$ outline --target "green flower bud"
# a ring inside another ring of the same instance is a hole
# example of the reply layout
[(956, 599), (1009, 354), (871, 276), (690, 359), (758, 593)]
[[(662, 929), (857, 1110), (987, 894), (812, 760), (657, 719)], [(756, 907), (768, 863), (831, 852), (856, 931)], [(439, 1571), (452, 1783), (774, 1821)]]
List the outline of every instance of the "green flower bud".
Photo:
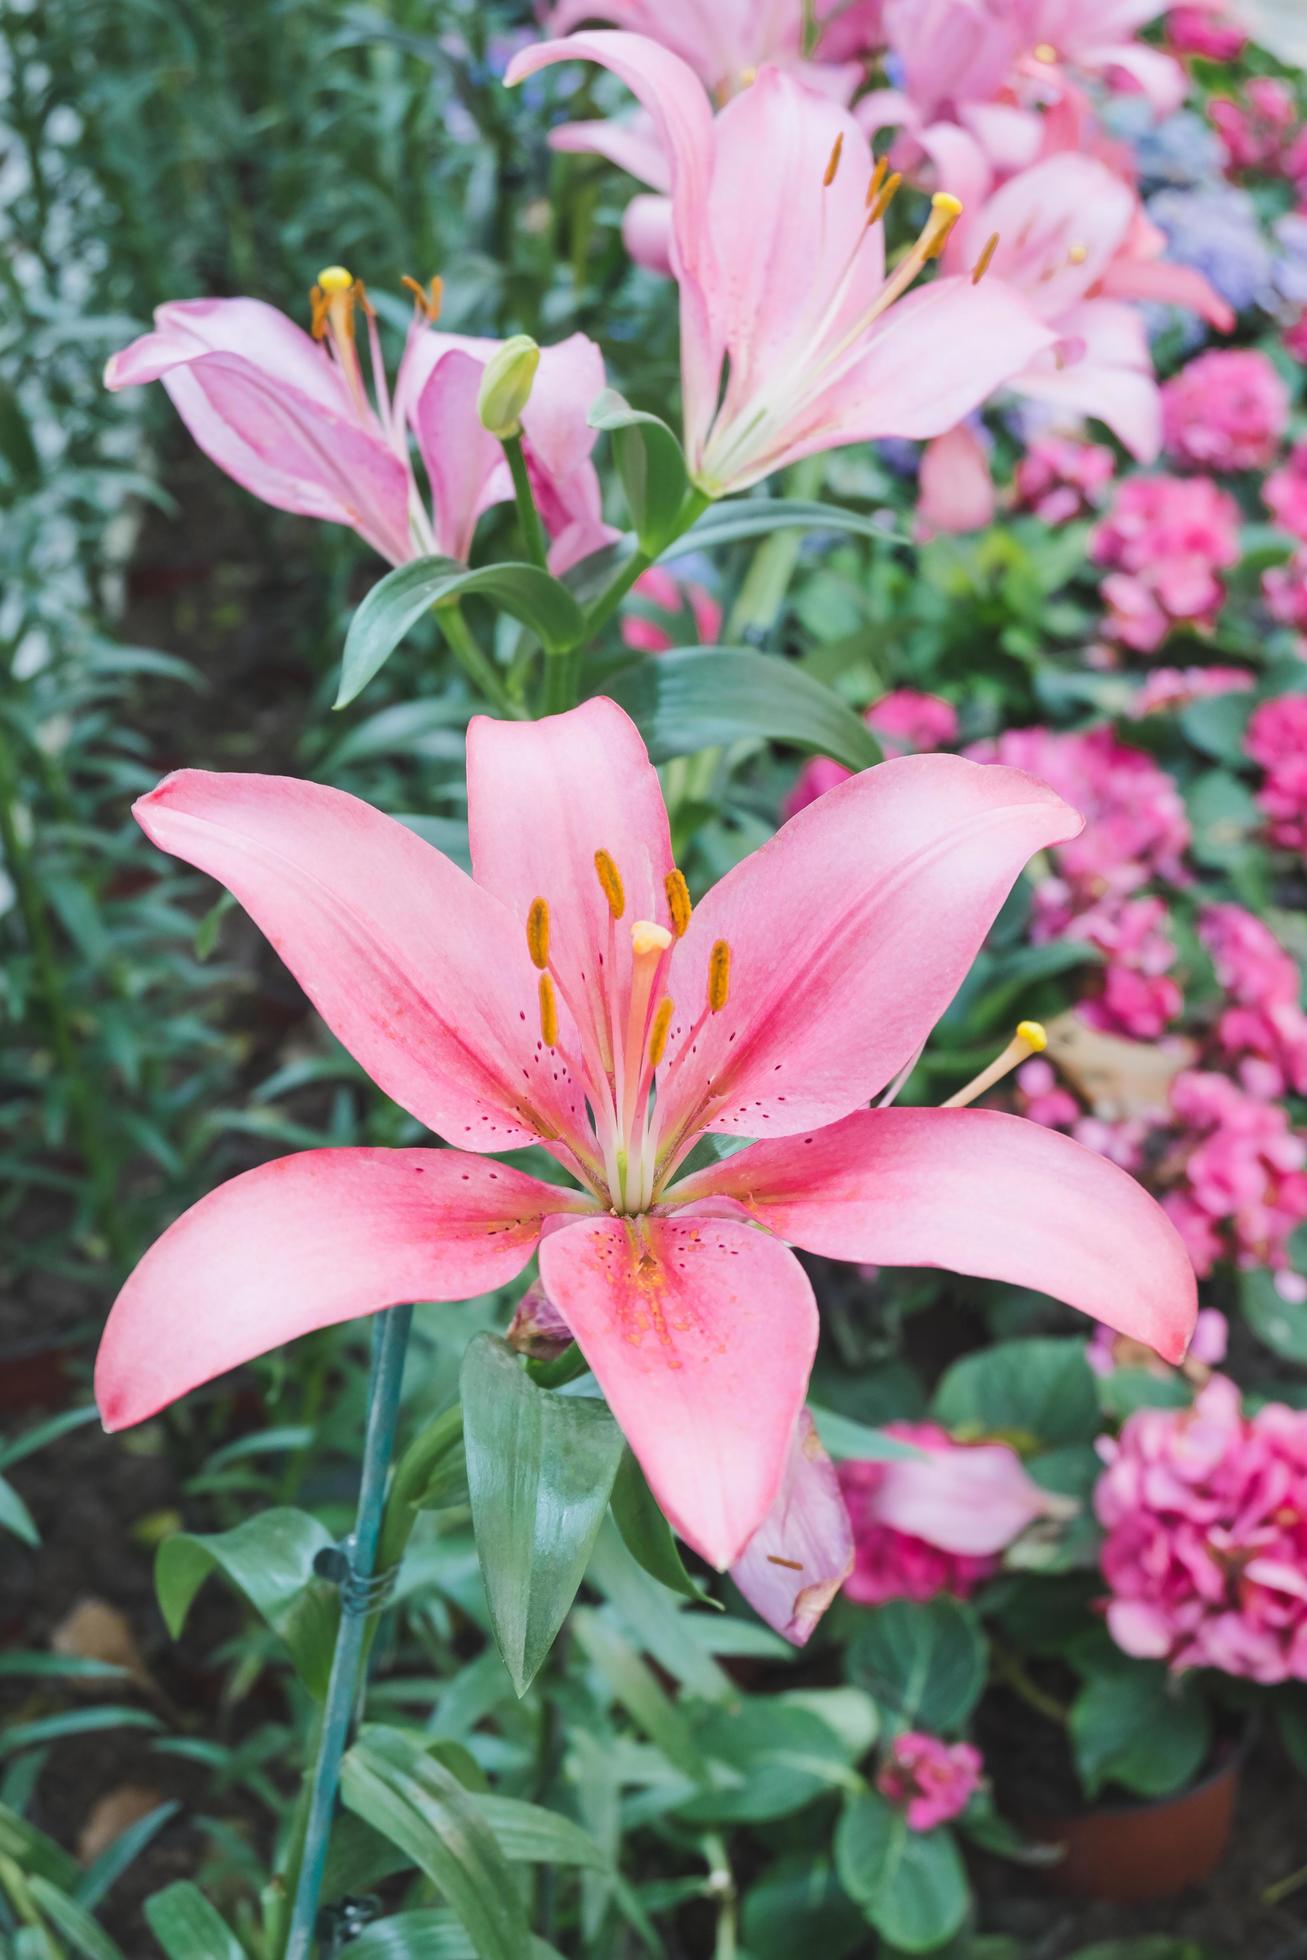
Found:
[(484, 368), (478, 395), (478, 414), (483, 427), (492, 435), (502, 440), (519, 435), (521, 416), (529, 400), (540, 359), (539, 345), (527, 335), (515, 335), (503, 343)]

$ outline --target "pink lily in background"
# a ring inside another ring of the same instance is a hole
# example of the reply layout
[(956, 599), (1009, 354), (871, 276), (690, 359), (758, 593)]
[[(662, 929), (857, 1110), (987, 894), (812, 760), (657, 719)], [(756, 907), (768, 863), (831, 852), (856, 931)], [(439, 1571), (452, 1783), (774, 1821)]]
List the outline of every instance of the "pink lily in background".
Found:
[(1171, 114), (1184, 100), (1187, 84), (1184, 68), (1171, 56), (1138, 40), (1136, 33), (1166, 10), (1169, 0), (1011, 0), (1031, 62), (1047, 70), (1070, 69), (1083, 76), (1101, 77), (1111, 85), (1125, 84), (1145, 95), (1157, 115)]
[(792, 460), (880, 435), (929, 436), (950, 427), (1011, 375), (1028, 366), (1055, 338), (1018, 296), (998, 284), (976, 287), (966, 278), (940, 278), (913, 293), (908, 290), (941, 247), (960, 208), (956, 199), (939, 193), (918, 242), (886, 273), (882, 218), (892, 189), (882, 191), (866, 138), (848, 112), (771, 67), (715, 117), (703, 86), (685, 62), (650, 40), (618, 32), (581, 33), (522, 51), (507, 70), (510, 85), (560, 61), (590, 59), (618, 74), (653, 118), (667, 167), (672, 201), (668, 258), (680, 287), (685, 446), (692, 480), (711, 498), (746, 488)]
[[(1041, 1289), (1178, 1359), (1195, 1322), (1194, 1277), (1179, 1237), (1156, 1203), (1113, 1164), (1053, 1130), (992, 1110), (866, 1107), (910, 1068), (1029, 856), (1076, 835), (1082, 821), (1050, 788), (1018, 770), (940, 755), (899, 758), (848, 780), (798, 814), (694, 906), (673, 858), (660, 784), (634, 724), (599, 698), (535, 725), (474, 718), (467, 743), (472, 878), (402, 825), (340, 791), (284, 778), (185, 771), (167, 778), (135, 808), (153, 842), (220, 880), (261, 926), (329, 1026), (383, 1090), (453, 1148), (312, 1150), (247, 1171), (194, 1205), (146, 1254), (115, 1303), (97, 1358), (97, 1401), (110, 1430), (141, 1421), (195, 1387), (294, 1336), (403, 1301), (465, 1299), (505, 1285), (538, 1251), (541, 1281), (589, 1362), (665, 1513), (682, 1537), (719, 1569), (739, 1560), (781, 1493), (817, 1339), (817, 1305), (791, 1245), (861, 1263), (938, 1265)], [(574, 1186), (546, 1182), (489, 1154), (541, 1143)], [(685, 1168), (701, 1137), (765, 1137), (706, 1169)]]
[[(192, 436), (212, 461), (266, 504), (353, 528), (393, 566), (433, 551), (466, 561), (477, 519), (487, 508), (514, 495), (503, 448), (479, 424), (477, 394), (482, 368), (500, 343), (437, 333), (430, 324), (438, 309), (438, 287), (420, 295), (391, 400), (374, 316), (362, 286), (341, 266), (324, 269), (314, 290), (312, 335), (262, 300), (248, 299), (172, 301), (157, 309), (154, 329), (111, 357), (104, 378), (112, 391), (160, 379)], [(596, 344), (580, 334), (543, 350), (531, 399), (522, 419), (524, 452), (546, 527), (554, 540), (550, 564), (559, 572), (606, 541), (586, 413), (605, 385), (602, 356)], [(409, 436), (415, 440), (432, 494), (428, 510), (413, 467)], [(366, 320), (369, 354), (366, 373), (358, 346), (359, 315)]]
[[(723, 103), (753, 81), (760, 67), (770, 63), (795, 69), (815, 87), (847, 100), (863, 72), (855, 60), (840, 71), (824, 63), (824, 35), (819, 35), (812, 60), (804, 59), (804, 46), (808, 9), (805, 0), (556, 0), (545, 25), (552, 38), (566, 35), (590, 22), (601, 20), (659, 43), (689, 65), (716, 100)], [(863, 53), (875, 24), (869, 16), (865, 4), (832, 25), (840, 56)], [(828, 4), (822, 11), (828, 16), (841, 10)]]

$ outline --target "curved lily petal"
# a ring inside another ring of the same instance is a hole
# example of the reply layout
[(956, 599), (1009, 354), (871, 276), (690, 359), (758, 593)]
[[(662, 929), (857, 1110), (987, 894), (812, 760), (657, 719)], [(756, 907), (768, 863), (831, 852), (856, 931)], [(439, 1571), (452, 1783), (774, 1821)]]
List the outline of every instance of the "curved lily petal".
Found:
[(137, 819), (154, 844), (222, 881), (262, 929), (331, 1029), (387, 1094), (435, 1131), (474, 1151), (499, 1151), (578, 1129), (585, 1112), (560, 1055), (539, 1046), (537, 987), (520, 924), (486, 891), (404, 826), (341, 791), (287, 778), (183, 771), (169, 777), (134, 806)]
[(623, 213), (622, 226), (623, 243), (631, 259), (646, 270), (663, 277), (672, 277), (672, 213), (670, 200), (663, 195), (641, 194), (632, 198)]
[(549, 147), (562, 153), (596, 155), (605, 159), (657, 192), (665, 194), (670, 190), (670, 171), (652, 119), (638, 112), (628, 119), (604, 118), (555, 126), (548, 134)]
[(579, 1198), (501, 1165), (453, 1151), (346, 1148), (311, 1151), (265, 1164), (225, 1183), (186, 1212), (151, 1248), (125, 1285), (110, 1315), (96, 1362), (96, 1395), (106, 1429), (117, 1430), (143, 1420), (197, 1386), (303, 1333), (406, 1301), (467, 1299), (503, 1285), (525, 1266), (540, 1235), (541, 1221)]
[(348, 387), (319, 344), (277, 308), (256, 299), (240, 298), (167, 302), (155, 311), (155, 329), (109, 359), (105, 373), (106, 387), (116, 390), (162, 378), (171, 369), (208, 353), (224, 353), (240, 357), (275, 382), (293, 388), (322, 407), (343, 415), (351, 412)]
[(724, 1197), (741, 1202), (764, 1224), (807, 1251), (861, 1263), (936, 1267), (1028, 1287), (1052, 1295), (1177, 1363), (1183, 1358), (1196, 1318), (1196, 1281), (1184, 1244), (1158, 1204), (1125, 1172), (1071, 1139), (1022, 1118), (989, 1109), (890, 1109), (858, 1112), (808, 1136), (759, 1143), (684, 1181), (676, 1190), (677, 1201)]
[(1058, 322), (1059, 330), (1081, 350), (1077, 358), (1059, 367), (1049, 356), (1011, 380), (1013, 391), (1066, 410), (1072, 417), (1092, 416), (1102, 421), (1140, 462), (1152, 462), (1160, 451), (1162, 430), (1161, 397), (1154, 375), (1143, 319), (1135, 309), (1108, 299), (1092, 299), (1068, 310)]
[(477, 409), (485, 360), (459, 347), (450, 347), (435, 361), (412, 406), (410, 418), (432, 489), (435, 535), (438, 551), (464, 562), (469, 558), (477, 521), (486, 509), (513, 496), (511, 476), (501, 444), (482, 427)]
[[(700, 1127), (746, 1135), (788, 1134), (844, 1115), (879, 1091), (917, 1051), (952, 998), (1023, 866), (1036, 851), (1078, 834), (1083, 820), (1046, 785), (1021, 772), (934, 755), (894, 759), (838, 785), (790, 820), (778, 835), (727, 874), (699, 905), (673, 956), (670, 987), (678, 1012), (660, 1082), (662, 1138), (666, 1141)], [(689, 1041), (687, 1034), (707, 996), (712, 947), (720, 940), (731, 946), (729, 1000)]]
[(784, 1244), (746, 1224), (708, 1219), (670, 1219), (654, 1216), (639, 1222), (609, 1216), (575, 1223), (543, 1239), (540, 1256), (542, 1280), (585, 1355), (663, 1510), (679, 1535), (720, 1570), (738, 1558), (776, 1500), (817, 1343), (817, 1312), (808, 1278)]
[(892, 1461), (880, 1466), (875, 1498), (875, 1515), (880, 1522), (958, 1556), (989, 1557), (1000, 1553), (1038, 1519), (1067, 1512), (1067, 1501), (1044, 1491), (1027, 1472), (1013, 1449), (1002, 1444), (983, 1444), (970, 1447), (923, 1451), (918, 1458)]
[[(475, 717), (469, 726), (467, 745), (469, 834), (475, 879), (506, 907), (525, 951), (527, 917), (534, 900), (543, 897), (549, 909), (549, 959), (563, 998), (600, 1054), (611, 1048), (604, 1002), (625, 1001), (632, 970), (631, 925), (643, 919), (667, 926), (671, 917), (664, 883), (673, 866), (668, 820), (659, 780), (635, 723), (613, 702), (598, 697), (567, 713), (530, 724)], [(606, 853), (619, 876), (624, 904), (621, 917), (615, 921), (595, 864), (597, 852)]]
[(1069, 308), (1084, 299), (1109, 266), (1130, 233), (1137, 202), (1129, 188), (1097, 158), (1056, 153), (1010, 179), (980, 207), (965, 214), (948, 246), (949, 267), (970, 266), (991, 234), (999, 236), (988, 276), (1014, 287), (1043, 320), (1059, 321)]
[(994, 519), (996, 497), (986, 445), (971, 425), (965, 422), (935, 438), (925, 447), (920, 464), (917, 518), (928, 532), (963, 533), (983, 528)]
[(761, 1618), (798, 1647), (804, 1646), (854, 1565), (855, 1552), (851, 1522), (835, 1471), (806, 1408), (800, 1411), (792, 1436), (781, 1489), (765, 1520), (731, 1570), (731, 1578)]

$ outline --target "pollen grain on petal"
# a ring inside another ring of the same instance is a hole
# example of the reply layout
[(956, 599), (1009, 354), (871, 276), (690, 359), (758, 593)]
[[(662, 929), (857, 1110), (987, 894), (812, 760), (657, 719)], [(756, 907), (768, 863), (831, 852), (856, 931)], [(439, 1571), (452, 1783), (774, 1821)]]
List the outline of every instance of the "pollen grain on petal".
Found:
[(708, 980), (708, 1004), (712, 1013), (718, 1013), (725, 1007), (729, 999), (731, 964), (731, 948), (727, 941), (719, 940), (714, 943), (710, 954)]
[(550, 917), (548, 902), (539, 896), (533, 900), (528, 913), (526, 932), (528, 949), (533, 965), (543, 972), (549, 965)]
[(678, 938), (683, 936), (690, 922), (692, 907), (688, 886), (683, 873), (678, 869), (674, 869), (665, 876), (664, 885), (674, 934)]
[(552, 982), (548, 973), (541, 973), (538, 984), (539, 1014), (542, 1039), (547, 1048), (556, 1048), (558, 1037), (558, 1021), (557, 1006)]
[(613, 920), (621, 919), (625, 909), (625, 895), (623, 882), (614, 859), (607, 850), (601, 848), (594, 852), (594, 863), (597, 877), (609, 905)]

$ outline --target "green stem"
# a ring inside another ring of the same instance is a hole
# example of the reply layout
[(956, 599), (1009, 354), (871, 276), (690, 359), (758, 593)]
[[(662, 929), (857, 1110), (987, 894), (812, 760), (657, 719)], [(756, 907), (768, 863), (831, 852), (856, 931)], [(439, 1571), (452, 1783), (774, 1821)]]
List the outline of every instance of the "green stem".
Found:
[[(294, 1898), (285, 1960), (309, 1960), (315, 1948), (315, 1930), (342, 1759), (359, 1699), (360, 1667), (369, 1620), (342, 1591), (340, 1621), (309, 1786), (302, 1846), (294, 1879)], [(365, 1582), (375, 1574), (386, 1485), (393, 1452), (404, 1363), (412, 1315), (412, 1306), (398, 1306), (381, 1313), (374, 1324), (367, 1422), (356, 1519), (349, 1557), (356, 1581)]]
[[(590, 640), (616, 611), (622, 600), (659, 554), (637, 549), (586, 612), (586, 641)], [(663, 550), (690, 529), (712, 501), (708, 494), (693, 487), (687, 494), (671, 535), (664, 541)]]
[(531, 562), (542, 569), (548, 569), (548, 541), (531, 486), (520, 434), (502, 438), (502, 443), (508, 462), (513, 483), (520, 526), (527, 555)]
[(1057, 1726), (1065, 1728), (1069, 1721), (1069, 1710), (1034, 1681), (1017, 1655), (1010, 1650), (995, 1643), (991, 1643), (991, 1656), (995, 1674), (1035, 1711)]
[(544, 697), (543, 712), (548, 715), (562, 713), (575, 706), (578, 697), (581, 672), (581, 659), (579, 650), (571, 650), (546, 653), (544, 668)]
[(78, 1144), (89, 1172), (95, 1220), (116, 1261), (125, 1266), (130, 1252), (117, 1215), (115, 1170), (112, 1155), (106, 1152), (94, 1096), (82, 1067), (64, 992), (63, 978), (38, 875), (17, 818), (18, 780), (4, 724), (0, 717), (0, 850), (12, 881), (35, 966), (45, 1018), (60, 1077), (67, 1087)]
[(438, 602), (433, 609), (447, 644), (465, 673), (478, 691), (507, 717), (521, 718), (521, 711), (512, 700), (499, 670), (479, 646), (464, 617), (457, 599), (447, 599)]

